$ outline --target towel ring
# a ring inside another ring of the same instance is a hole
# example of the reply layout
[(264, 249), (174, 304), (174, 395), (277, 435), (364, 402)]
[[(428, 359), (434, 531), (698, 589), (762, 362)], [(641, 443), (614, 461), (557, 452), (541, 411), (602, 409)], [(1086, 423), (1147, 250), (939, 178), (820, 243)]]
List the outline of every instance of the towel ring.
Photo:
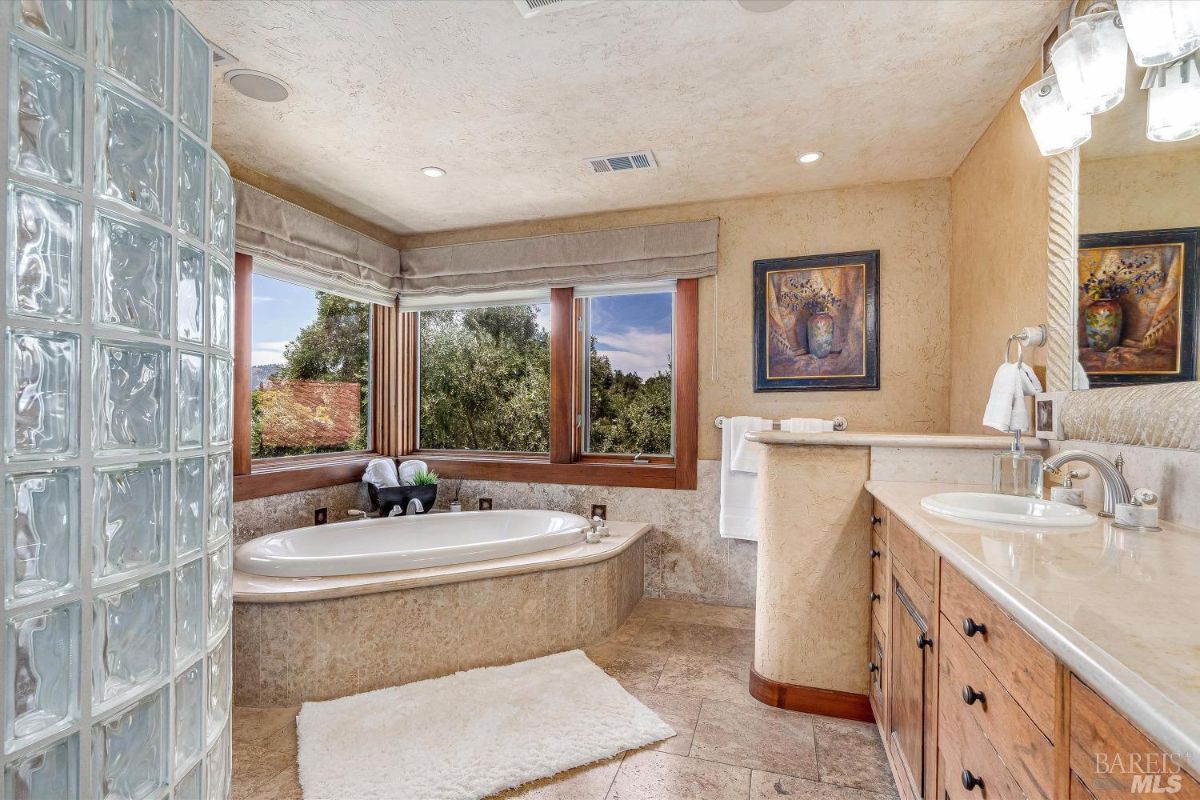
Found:
[[(1010, 364), (1014, 363), (1019, 364), (1023, 364), (1023, 346), (1019, 337), (1015, 335), (1009, 337), (1005, 347), (1004, 360), (1006, 364)], [(1015, 363), (1010, 358), (1012, 346), (1015, 343), (1017, 347), (1017, 354)]]

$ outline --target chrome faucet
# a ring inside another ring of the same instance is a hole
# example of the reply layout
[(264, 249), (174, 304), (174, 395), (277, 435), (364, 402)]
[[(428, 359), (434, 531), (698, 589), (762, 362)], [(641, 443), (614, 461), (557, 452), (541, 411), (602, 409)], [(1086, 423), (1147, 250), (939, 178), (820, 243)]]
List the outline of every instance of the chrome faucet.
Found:
[(1114, 517), (1117, 504), (1129, 503), (1132, 496), (1131, 488), (1122, 474), (1123, 459), (1119, 454), (1116, 463), (1110, 462), (1102, 456), (1084, 450), (1066, 450), (1049, 457), (1044, 461), (1044, 470), (1058, 475), (1061, 467), (1070, 462), (1077, 461), (1089, 464), (1098, 471), (1103, 482), (1104, 488), (1103, 510), (1099, 514), (1103, 517)]
[(423, 505), (420, 500), (416, 498), (411, 498), (404, 511), (405, 516), (415, 516), (413, 515), (424, 513), (425, 510)]

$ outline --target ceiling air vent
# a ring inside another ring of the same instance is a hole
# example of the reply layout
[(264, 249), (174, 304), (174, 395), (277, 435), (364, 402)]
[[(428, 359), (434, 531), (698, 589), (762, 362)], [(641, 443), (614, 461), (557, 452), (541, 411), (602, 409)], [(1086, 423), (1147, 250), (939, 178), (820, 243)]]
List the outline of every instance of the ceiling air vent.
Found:
[(513, 0), (523, 17), (530, 18), (553, 11), (564, 10), (571, 7), (577, 7), (593, 3), (596, 0)]
[(658, 165), (652, 153), (647, 150), (601, 157), (591, 158), (585, 160), (594, 174), (640, 170), (657, 169)]

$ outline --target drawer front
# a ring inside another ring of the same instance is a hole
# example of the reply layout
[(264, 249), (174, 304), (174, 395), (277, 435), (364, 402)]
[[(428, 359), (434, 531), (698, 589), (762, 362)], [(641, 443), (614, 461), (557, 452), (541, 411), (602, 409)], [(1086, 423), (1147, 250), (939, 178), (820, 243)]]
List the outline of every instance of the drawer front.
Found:
[[(978, 728), (970, 719), (956, 717), (939, 717), (939, 800), (1027, 800), (1020, 786), (1013, 778)], [(964, 772), (982, 782), (968, 789), (964, 782)]]
[(1097, 800), (1113, 800), (1141, 795), (1157, 795), (1170, 797), (1174, 800), (1197, 800), (1200, 796), (1200, 784), (1166, 753), (1092, 690), (1072, 675), (1071, 682), (1070, 721), (1071, 769)]
[(961, 637), (946, 629), (955, 624), (943, 616), (941, 638), (939, 700), (941, 716), (962, 718), (957, 724), (961, 727), (967, 727), (967, 720), (973, 721), (997, 753), (1014, 780), (1020, 785), (1024, 796), (1038, 800), (1051, 800), (1054, 792), (1054, 747)]
[(891, 517), (888, 523), (888, 543), (893, 561), (898, 560), (913, 578), (916, 584), (928, 597), (932, 598), (933, 592), (936, 556), (933, 550), (926, 544), (909, 528), (897, 518)]
[(869, 551), (869, 557), (871, 561), (871, 568), (872, 582), (870, 599), (875, 620), (880, 624), (884, 624), (888, 618), (888, 606), (890, 594), (888, 590), (888, 563), (886, 545), (882, 539), (874, 532), (871, 537), (871, 543)]
[(1088, 788), (1076, 774), (1072, 773), (1071, 778), (1070, 791), (1069, 800), (1097, 800)]
[(872, 515), (871, 522), (873, 532), (886, 542), (887, 538), (888, 511), (884, 505), (877, 499), (873, 499)]
[[(958, 636), (982, 661), (1029, 716), (1047, 738), (1054, 740), (1056, 669), (1055, 658), (994, 603), (957, 571), (947, 564), (943, 564), (941, 583), (941, 610)], [(969, 636), (963, 627), (967, 620), (984, 629)]]

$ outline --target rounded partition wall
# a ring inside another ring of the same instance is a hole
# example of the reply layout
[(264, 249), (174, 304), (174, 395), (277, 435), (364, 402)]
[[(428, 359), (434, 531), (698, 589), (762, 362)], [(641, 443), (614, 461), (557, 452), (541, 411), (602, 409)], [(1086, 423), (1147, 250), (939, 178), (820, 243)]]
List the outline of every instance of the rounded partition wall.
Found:
[(232, 183), (227, 167), (211, 148), (211, 55), (208, 43), (166, 0), (22, 0), (0, 10), (4, 39), (4, 153), (6, 278), (0, 286), (4, 334), (3, 457), (2, 569), (3, 797), (17, 800), (52, 798), (228, 798), (230, 791), (232, 420), (231, 320), (233, 233)]

